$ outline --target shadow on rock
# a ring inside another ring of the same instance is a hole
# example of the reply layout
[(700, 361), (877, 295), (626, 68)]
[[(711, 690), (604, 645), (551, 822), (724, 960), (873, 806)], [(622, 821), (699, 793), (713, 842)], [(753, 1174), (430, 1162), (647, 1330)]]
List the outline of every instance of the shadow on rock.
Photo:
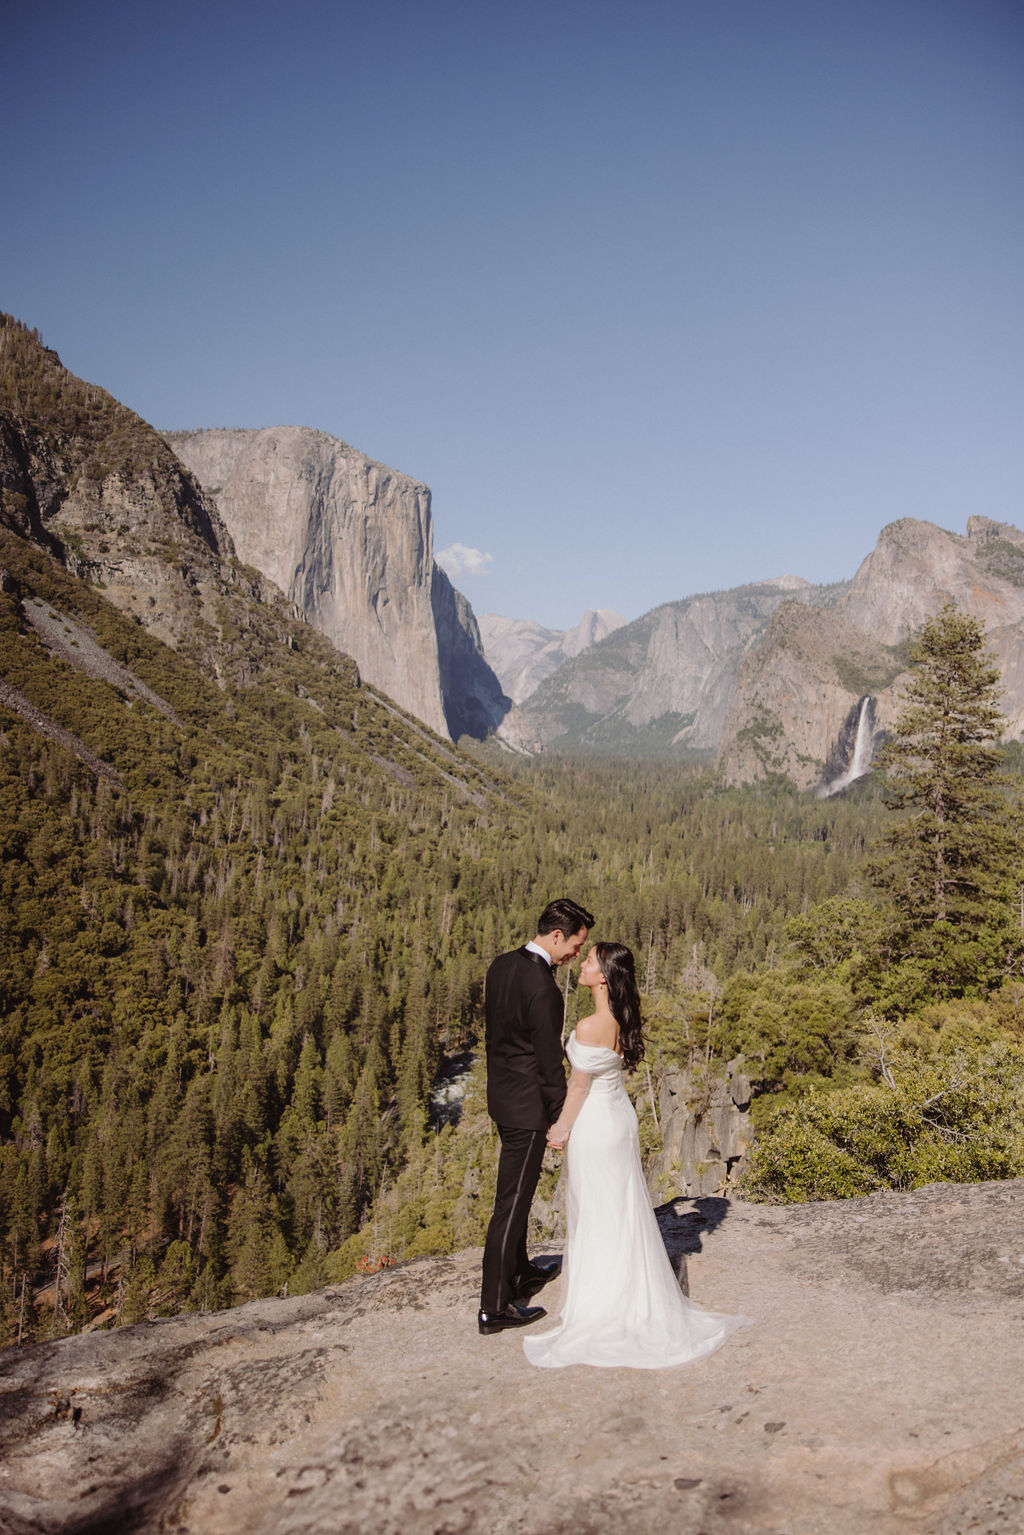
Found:
[(704, 1235), (715, 1230), (724, 1222), (731, 1204), (727, 1197), (703, 1196), (695, 1199), (677, 1198), (657, 1208), (655, 1213), (666, 1250), (684, 1294), (689, 1294), (686, 1257), (701, 1252)]
[(161, 1516), (185, 1491), (196, 1468), (197, 1458), (186, 1443), (171, 1451), (163, 1463), (148, 1469), (144, 1474), (129, 1482), (121, 1480), (88, 1498), (89, 1510), (73, 1511), (63, 1499), (44, 1503), (25, 1516), (14, 1510), (3, 1509), (0, 1524), (6, 1535), (142, 1535), (156, 1527)]

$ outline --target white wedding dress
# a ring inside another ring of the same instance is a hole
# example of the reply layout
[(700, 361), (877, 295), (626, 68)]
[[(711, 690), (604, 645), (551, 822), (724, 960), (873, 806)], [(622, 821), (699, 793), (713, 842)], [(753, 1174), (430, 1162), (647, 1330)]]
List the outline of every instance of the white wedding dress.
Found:
[(576, 1364), (654, 1369), (680, 1365), (714, 1352), (746, 1318), (708, 1312), (683, 1295), (663, 1243), (643, 1173), (636, 1115), (623, 1083), (623, 1062), (615, 1050), (579, 1043), (571, 1033), (566, 1048), (571, 1067), (590, 1078), (589, 1090), (572, 1128), (565, 1154), (567, 1232), (562, 1273), (560, 1307), (552, 1328), (523, 1335), (523, 1349), (533, 1365), (552, 1368)]

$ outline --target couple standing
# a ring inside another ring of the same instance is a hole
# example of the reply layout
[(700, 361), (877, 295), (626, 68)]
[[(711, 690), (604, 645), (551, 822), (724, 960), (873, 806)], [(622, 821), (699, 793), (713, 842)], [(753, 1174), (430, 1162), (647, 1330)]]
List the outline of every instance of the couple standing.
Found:
[[(561, 1309), (551, 1329), (524, 1337), (524, 1350), (533, 1364), (547, 1368), (573, 1364), (659, 1368), (683, 1363), (714, 1351), (744, 1319), (707, 1312), (684, 1297), (668, 1259), (652, 1209), (641, 1162), (636, 1115), (623, 1084), (624, 1071), (636, 1066), (644, 1054), (640, 1005), (631, 950), (618, 943), (595, 943), (582, 964), (579, 981), (593, 993), (594, 1011), (570, 1036), (565, 1051), (573, 1070), (567, 1091), (561, 1043), (564, 1009), (554, 970), (581, 953), (595, 918), (574, 901), (558, 899), (544, 908), (534, 940), (494, 961), (487, 974), (485, 997), (488, 1111), (498, 1127), (501, 1144), (494, 1205), (484, 1249), (479, 1331), (486, 1334), (526, 1326), (547, 1315), (530, 1301), (562, 1271)], [(526, 1238), (529, 1212), (547, 1145), (566, 1151), (566, 1259), (536, 1264), (528, 1260)]]

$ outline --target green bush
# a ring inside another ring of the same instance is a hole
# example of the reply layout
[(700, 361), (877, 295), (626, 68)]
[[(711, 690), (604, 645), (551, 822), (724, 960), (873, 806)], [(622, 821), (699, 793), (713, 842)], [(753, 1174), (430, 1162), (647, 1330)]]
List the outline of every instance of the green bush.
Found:
[(998, 1040), (976, 1049), (934, 1054), (930, 1059), (897, 1059), (887, 1067), (895, 1080), (807, 1094), (801, 1101), (769, 1108), (762, 1118), (746, 1182), (750, 1195), (776, 1201), (842, 1198), (883, 1188), (910, 1189), (934, 1181), (974, 1181), (1018, 1176), (1024, 1173), (1024, 1047)]

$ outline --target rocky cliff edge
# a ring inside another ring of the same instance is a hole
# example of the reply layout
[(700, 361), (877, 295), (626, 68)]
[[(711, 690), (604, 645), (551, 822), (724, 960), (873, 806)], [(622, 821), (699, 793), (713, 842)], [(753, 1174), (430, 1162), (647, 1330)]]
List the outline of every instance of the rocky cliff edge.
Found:
[(1019, 1391), (1024, 1334), (1024, 1182), (940, 1186), (849, 1201), (777, 1208), (703, 1199), (662, 1208), (668, 1246), (685, 1255), (693, 1298), (753, 1320), (711, 1359), (665, 1373), (601, 1370), (536, 1371), (526, 1362), (516, 1333), (481, 1338), (474, 1327), (479, 1253), (428, 1259), (299, 1298), (261, 1301), (221, 1314), (186, 1316), (7, 1352), (0, 1361), (0, 1523), (8, 1535), (133, 1531), (299, 1535), (433, 1535), (698, 1531), (708, 1535), (1018, 1535), (1024, 1524), (1024, 1412)]

